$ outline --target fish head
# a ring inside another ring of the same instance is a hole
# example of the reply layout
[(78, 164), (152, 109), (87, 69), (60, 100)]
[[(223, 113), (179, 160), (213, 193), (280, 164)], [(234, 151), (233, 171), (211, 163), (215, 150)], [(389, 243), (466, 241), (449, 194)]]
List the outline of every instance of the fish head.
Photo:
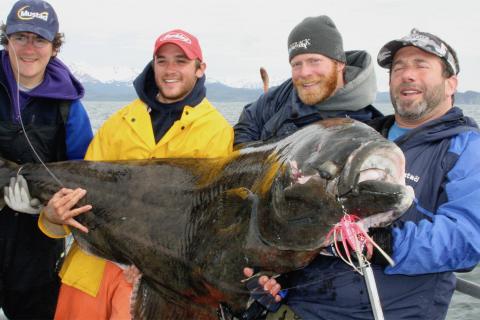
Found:
[(279, 248), (291, 250), (314, 250), (326, 245), (326, 236), (332, 228), (346, 213), (358, 216), (364, 228), (388, 226), (409, 208), (413, 200), (413, 189), (405, 184), (405, 159), (401, 150), (392, 142), (385, 139), (371, 127), (351, 119), (329, 119), (306, 127), (279, 143), (274, 154), (281, 167), (272, 183), (268, 208), (266, 204), (259, 215), (260, 234), (265, 241)]

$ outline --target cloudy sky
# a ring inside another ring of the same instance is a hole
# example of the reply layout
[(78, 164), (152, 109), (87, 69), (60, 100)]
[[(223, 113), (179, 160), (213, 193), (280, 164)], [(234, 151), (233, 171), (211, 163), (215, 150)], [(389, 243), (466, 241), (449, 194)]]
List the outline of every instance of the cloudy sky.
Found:
[[(344, 39), (344, 50), (364, 49), (371, 53), (375, 58), (382, 45), (391, 40), (405, 35), (413, 27), (436, 34), (444, 39), (457, 50), (461, 65), (459, 91), (474, 90), (480, 91), (480, 82), (477, 75), (480, 70), (480, 23), (478, 19), (479, 2), (471, 0), (446, 1), (442, 0), (245, 0), (238, 1), (218, 0), (185, 1), (109, 0), (49, 0), (57, 12), (60, 22), (60, 30), (66, 34), (66, 42), (59, 57), (70, 65), (77, 65), (103, 80), (113, 77), (112, 69), (118, 71), (114, 74), (119, 78), (141, 70), (151, 57), (154, 41), (159, 34), (174, 28), (182, 28), (196, 35), (200, 40), (207, 65), (207, 78), (233, 84), (261, 82), (258, 70), (261, 65), (266, 68), (274, 82), (288, 78), (290, 73), (286, 44), (289, 31), (305, 17), (326, 14), (334, 20)], [(14, 0), (0, 0), (0, 20), (5, 21)], [(385, 69), (376, 68), (379, 89), (385, 91), (388, 87)]]

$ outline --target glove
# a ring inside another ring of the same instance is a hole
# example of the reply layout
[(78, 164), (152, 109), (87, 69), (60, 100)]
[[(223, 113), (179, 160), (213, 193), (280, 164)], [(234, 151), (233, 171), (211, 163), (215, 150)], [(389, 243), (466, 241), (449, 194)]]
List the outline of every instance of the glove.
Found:
[(22, 175), (17, 175), (17, 177), (12, 177), (10, 180), (10, 184), (8, 187), (4, 187), (4, 198), (5, 202), (9, 207), (15, 211), (30, 214), (39, 214), (43, 206), (41, 205), (39, 200), (31, 197), (29, 192), (28, 185), (26, 181)]

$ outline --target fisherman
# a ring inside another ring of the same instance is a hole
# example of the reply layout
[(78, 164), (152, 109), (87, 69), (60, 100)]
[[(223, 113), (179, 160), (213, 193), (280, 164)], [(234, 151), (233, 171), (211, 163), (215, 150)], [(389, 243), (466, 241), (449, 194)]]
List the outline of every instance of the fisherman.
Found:
[[(459, 65), (457, 56), (452, 47), (435, 35), (414, 29), (402, 39), (390, 41), (381, 48), (377, 59), (380, 66), (390, 70), (390, 94), (395, 114), (373, 120), (371, 125), (399, 146), (406, 156), (406, 183), (414, 188), (416, 196), (415, 204), (390, 228), (378, 228), (373, 235), (374, 240), (393, 256), (396, 266), (387, 266), (386, 261), (374, 253), (371, 260), (385, 319), (445, 319), (455, 287), (456, 280), (453, 271), (459, 272), (472, 270), (480, 262), (480, 214), (478, 210), (480, 203), (480, 132), (475, 121), (464, 115), (461, 109), (453, 105), (458, 81)], [(293, 319), (293, 312), (303, 319), (369, 319), (373, 317), (364, 281), (344, 263), (335, 257), (320, 256), (306, 268), (290, 274), (284, 287), (291, 287), (285, 300), (289, 307), (267, 317), (267, 319)], [(279, 289), (275, 279), (263, 279), (262, 283), (267, 290), (276, 296)]]
[(288, 51), (292, 77), (277, 87), (271, 89), (254, 102), (246, 105), (240, 116), (238, 123), (234, 127), (236, 145), (248, 142), (286, 136), (306, 125), (318, 120), (336, 117), (348, 117), (363, 121), (367, 121), (382, 114), (372, 106), (376, 93), (376, 80), (371, 56), (365, 51), (350, 51), (344, 52), (342, 37), (332, 20), (328, 16), (308, 17), (292, 29), (288, 38)]
[[(84, 94), (84, 88), (63, 63), (56, 57), (63, 43), (64, 36), (59, 31), (59, 22), (54, 9), (49, 3), (39, 0), (21, 0), (14, 3), (5, 23), (0, 26), (0, 41), (4, 48), (1, 52), (0, 80), (0, 156), (20, 164), (31, 162), (49, 162), (83, 158), (93, 135), (88, 116), (80, 100)], [(13, 319), (53, 319), (60, 284), (57, 267), (64, 248), (64, 240), (49, 239), (37, 227), (39, 208), (26, 203), (13, 210), (5, 206), (0, 214), (0, 306), (7, 317)], [(29, 142), (38, 155), (34, 154)]]
[[(304, 126), (323, 119), (338, 117), (348, 117), (364, 122), (383, 115), (372, 105), (376, 95), (376, 81), (372, 59), (369, 53), (365, 51), (344, 51), (342, 37), (331, 18), (325, 15), (313, 17), (307, 17), (293, 28), (288, 37), (288, 51), (292, 77), (277, 87), (271, 89), (254, 102), (246, 105), (240, 116), (238, 123), (234, 126), (235, 136), (234, 146), (238, 147), (249, 142), (283, 137), (292, 133)], [(260, 282), (275, 295), (278, 302), (282, 299), (278, 294), (280, 287), (273, 279), (268, 281), (267, 277), (261, 277)], [(248, 269), (246, 275), (251, 276), (252, 270)]]
[[(185, 31), (177, 29), (166, 32), (158, 37), (154, 46), (153, 59), (135, 80), (134, 85), (138, 98), (109, 118), (98, 131), (88, 149), (85, 159), (94, 161), (163, 158), (210, 158), (226, 156), (232, 152), (233, 130), (226, 120), (210, 103), (206, 98), (205, 73), (206, 66), (200, 45), (196, 37)], [(132, 284), (124, 277), (123, 270), (118, 265), (85, 253), (75, 243), (67, 256), (60, 272), (62, 283), (55, 319), (129, 319)], [(91, 209), (90, 204), (75, 208), (73, 207), (88, 191), (79, 188), (74, 190), (63, 188), (54, 195), (42, 212), (39, 227), (50, 237), (65, 237), (69, 232), (66, 226), (75, 227), (87, 232), (85, 227), (77, 222), (74, 217)], [(167, 181), (158, 181), (155, 183), (170, 183)]]

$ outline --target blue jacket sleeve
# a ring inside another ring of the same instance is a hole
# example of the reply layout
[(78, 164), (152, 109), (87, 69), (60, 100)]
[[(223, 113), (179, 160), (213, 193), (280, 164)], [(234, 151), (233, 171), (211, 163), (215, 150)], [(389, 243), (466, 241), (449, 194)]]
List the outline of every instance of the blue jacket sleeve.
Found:
[(264, 123), (262, 111), (264, 111), (265, 107), (265, 95), (262, 95), (259, 99), (245, 106), (241, 114), (237, 123), (234, 127), (234, 145), (249, 142), (261, 140), (261, 136), (262, 130)]
[[(292, 109), (292, 95), (294, 95), (294, 88), (292, 80), (289, 79), (280, 85), (269, 89), (268, 92), (262, 95), (255, 101), (245, 106), (241, 114), (238, 122), (234, 127), (234, 145), (249, 142), (262, 140), (269, 137), (265, 137), (265, 133), (268, 131), (267, 127), (271, 124), (270, 130), (275, 130), (280, 123), (271, 122), (271, 118), (278, 114), (280, 120), (288, 116)], [(272, 136), (275, 136), (274, 131)]]
[(93, 137), (93, 132), (88, 115), (80, 100), (75, 100), (71, 104), (66, 126), (66, 140), (67, 158), (70, 160), (79, 159), (83, 159), (89, 144)]
[(402, 228), (393, 228), (393, 234), (394, 242), (393, 246), (394, 258), (396, 265), (385, 269), (386, 274), (403, 274), (410, 275), (470, 269), (474, 267), (480, 260), (480, 134), (476, 132), (468, 132), (459, 135), (453, 140), (449, 151), (460, 155), (458, 160), (447, 176), (446, 192), (448, 200), (439, 207), (432, 220), (422, 220), (417, 224), (408, 221)]

